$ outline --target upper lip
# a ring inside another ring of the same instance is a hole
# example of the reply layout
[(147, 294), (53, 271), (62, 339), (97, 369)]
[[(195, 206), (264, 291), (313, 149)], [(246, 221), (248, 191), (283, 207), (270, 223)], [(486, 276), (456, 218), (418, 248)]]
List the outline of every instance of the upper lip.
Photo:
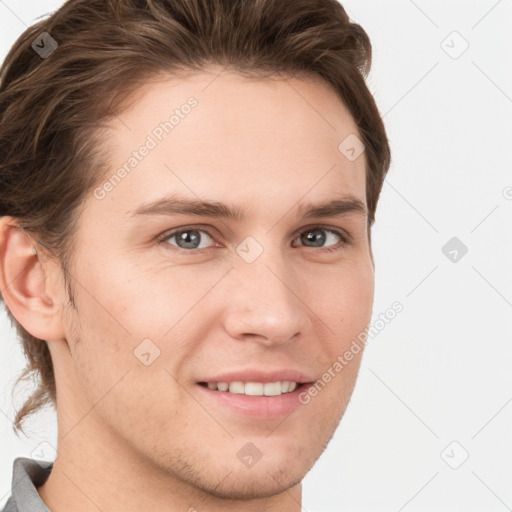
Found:
[(265, 383), (283, 381), (288, 381), (300, 383), (309, 383), (315, 379), (300, 370), (290, 369), (278, 369), (270, 371), (268, 369), (264, 370), (256, 369), (244, 369), (246, 370), (231, 371), (202, 379), (200, 382), (233, 382), (237, 381), (246, 382), (260, 382)]

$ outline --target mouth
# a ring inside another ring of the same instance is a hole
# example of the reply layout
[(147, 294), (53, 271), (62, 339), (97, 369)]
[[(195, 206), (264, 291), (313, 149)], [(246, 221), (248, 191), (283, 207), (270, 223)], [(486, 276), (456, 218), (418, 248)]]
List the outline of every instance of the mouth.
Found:
[(290, 393), (306, 385), (306, 383), (300, 383), (293, 381), (259, 382), (250, 382), (234, 381), (232, 382), (199, 382), (200, 385), (214, 391), (228, 392), (234, 394), (241, 394), (249, 396), (281, 396), (279, 395)]
[(299, 408), (302, 405), (298, 396), (314, 382), (281, 381), (269, 382), (218, 381), (207, 382), (203, 381), (197, 383), (202, 396), (214, 406), (228, 413), (233, 413), (238, 417), (243, 416), (261, 420), (270, 420), (283, 418)]

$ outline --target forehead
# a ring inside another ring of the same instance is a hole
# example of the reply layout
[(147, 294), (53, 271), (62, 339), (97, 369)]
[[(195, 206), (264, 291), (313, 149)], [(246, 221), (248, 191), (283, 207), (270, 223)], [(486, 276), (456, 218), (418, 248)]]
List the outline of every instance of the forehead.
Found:
[[(240, 139), (248, 131), (265, 132), (274, 136), (279, 132), (280, 137), (312, 138), (316, 135), (324, 138), (329, 131), (336, 138), (353, 133), (357, 135), (358, 129), (350, 113), (334, 89), (320, 77), (311, 74), (293, 77), (283, 74), (260, 78), (249, 78), (231, 70), (224, 70), (216, 66), (210, 66), (207, 70), (176, 76), (161, 74), (149, 80), (132, 94), (129, 107), (109, 125), (121, 136), (128, 135), (133, 136), (146, 134), (151, 127), (167, 119), (192, 97), (197, 100), (198, 108), (194, 108), (192, 121), (181, 123), (180, 131), (184, 132), (188, 125), (194, 133), (214, 134), (218, 137), (236, 137)], [(244, 132), (240, 132), (241, 127), (245, 128)]]
[[(167, 191), (234, 202), (243, 196), (256, 202), (278, 191), (296, 200), (302, 197), (311, 202), (333, 196), (336, 191), (365, 199), (365, 154), (351, 162), (340, 150), (338, 145), (348, 137), (358, 135), (357, 127), (350, 113), (334, 90), (318, 76), (299, 77), (275, 76), (263, 79), (245, 77), (233, 72), (211, 67), (207, 71), (192, 73), (180, 78), (163, 74), (140, 87), (131, 98), (130, 106), (111, 122), (105, 139), (110, 157), (110, 176), (123, 166), (128, 172), (109, 194), (108, 199), (116, 198), (116, 206), (130, 212), (141, 203), (155, 199)], [(144, 146), (152, 147), (135, 163), (133, 153)]]

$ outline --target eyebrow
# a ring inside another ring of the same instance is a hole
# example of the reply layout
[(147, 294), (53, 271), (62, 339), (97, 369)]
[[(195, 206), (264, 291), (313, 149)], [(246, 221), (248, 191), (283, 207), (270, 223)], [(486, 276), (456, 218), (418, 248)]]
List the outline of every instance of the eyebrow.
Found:
[[(245, 220), (248, 216), (247, 210), (239, 205), (231, 205), (220, 202), (188, 198), (179, 196), (171, 196), (156, 200), (150, 203), (143, 204), (136, 209), (126, 212), (132, 217), (156, 215), (173, 215), (177, 214), (229, 219), (238, 222)], [(339, 198), (315, 204), (307, 203), (298, 205), (298, 214), (303, 218), (339, 217), (354, 213), (363, 215), (367, 215), (366, 204), (356, 197), (351, 195), (346, 195)]]

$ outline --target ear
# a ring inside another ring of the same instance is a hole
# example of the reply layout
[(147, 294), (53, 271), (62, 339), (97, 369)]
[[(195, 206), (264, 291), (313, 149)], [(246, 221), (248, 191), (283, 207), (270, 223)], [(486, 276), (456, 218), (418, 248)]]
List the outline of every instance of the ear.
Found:
[(62, 322), (63, 300), (65, 296), (63, 286), (58, 284), (62, 282), (60, 267), (50, 259), (43, 256), (43, 251), (36, 252), (35, 244), (19, 226), (18, 222), (10, 216), (0, 217), (0, 290), (7, 307), (16, 319), (29, 333), (37, 338), (47, 341), (61, 339), (65, 339), (64, 327)]

